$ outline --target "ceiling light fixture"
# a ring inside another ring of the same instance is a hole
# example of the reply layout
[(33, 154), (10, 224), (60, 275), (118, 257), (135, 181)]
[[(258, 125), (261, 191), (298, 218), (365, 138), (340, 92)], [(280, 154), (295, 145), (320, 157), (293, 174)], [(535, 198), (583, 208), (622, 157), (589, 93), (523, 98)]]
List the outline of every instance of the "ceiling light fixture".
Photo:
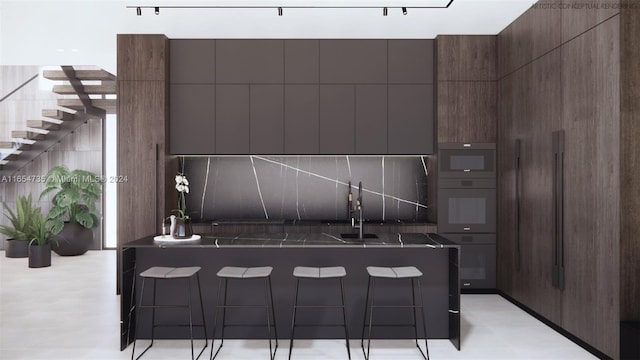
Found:
[[(277, 8), (279, 16), (282, 16), (283, 8), (306, 9), (370, 9), (379, 8), (379, 6), (365, 5), (303, 5), (281, 6), (269, 6), (233, 5), (222, 5), (194, 6), (169, 5), (165, 6), (161, 6), (162, 8), (177, 9), (272, 9)], [(455, 0), (441, 0), (442, 5), (438, 6), (410, 6), (414, 9), (445, 9), (450, 7)], [(159, 15), (160, 6), (142, 6), (132, 5), (125, 8), (135, 8), (138, 16), (141, 16), (142, 12), (142, 8), (154, 9), (156, 15)], [(388, 7), (383, 7), (383, 15), (387, 17)], [(407, 15), (407, 7), (401, 7), (403, 14)], [(400, 7), (391, 7), (395, 9)]]

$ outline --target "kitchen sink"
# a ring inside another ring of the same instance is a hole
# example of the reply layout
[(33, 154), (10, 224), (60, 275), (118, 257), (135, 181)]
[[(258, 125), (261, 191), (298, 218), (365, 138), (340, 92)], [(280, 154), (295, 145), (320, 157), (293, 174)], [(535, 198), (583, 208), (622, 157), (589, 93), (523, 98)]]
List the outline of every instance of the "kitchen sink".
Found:
[[(359, 238), (359, 234), (357, 233), (344, 233), (340, 234), (340, 236), (345, 239), (357, 239)], [(367, 238), (371, 239), (372, 238), (377, 238), (379, 237), (375, 234), (371, 233), (364, 233), (363, 236), (363, 238)]]

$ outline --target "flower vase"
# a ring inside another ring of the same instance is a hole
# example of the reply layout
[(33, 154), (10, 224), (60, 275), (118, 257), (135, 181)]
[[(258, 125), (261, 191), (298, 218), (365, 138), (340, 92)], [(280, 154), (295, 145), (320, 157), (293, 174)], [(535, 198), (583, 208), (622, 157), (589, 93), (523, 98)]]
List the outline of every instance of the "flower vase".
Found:
[(175, 218), (175, 226), (172, 234), (173, 238), (180, 239), (184, 239), (191, 238), (193, 234), (192, 227), (192, 223), (191, 225), (190, 219), (185, 219)]

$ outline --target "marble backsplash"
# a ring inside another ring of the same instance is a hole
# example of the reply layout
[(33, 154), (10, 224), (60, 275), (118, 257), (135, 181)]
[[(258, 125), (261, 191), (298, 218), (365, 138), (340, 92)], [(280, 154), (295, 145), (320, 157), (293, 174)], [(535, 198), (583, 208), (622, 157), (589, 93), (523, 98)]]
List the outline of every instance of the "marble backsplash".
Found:
[(195, 221), (223, 219), (347, 220), (349, 216), (347, 211), (348, 183), (351, 180), (354, 203), (358, 193), (358, 182), (362, 181), (364, 218), (370, 220), (382, 220), (427, 221), (427, 156), (256, 156), (243, 156), (181, 157), (181, 165), (190, 182), (190, 191), (187, 197), (187, 211)]

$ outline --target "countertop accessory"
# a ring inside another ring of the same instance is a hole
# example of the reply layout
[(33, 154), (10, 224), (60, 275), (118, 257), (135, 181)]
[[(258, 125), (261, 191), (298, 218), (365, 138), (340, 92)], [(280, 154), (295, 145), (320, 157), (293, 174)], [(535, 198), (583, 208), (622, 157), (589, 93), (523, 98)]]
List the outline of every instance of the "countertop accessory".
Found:
[(188, 238), (174, 238), (173, 236), (167, 235), (162, 235), (154, 236), (153, 240), (155, 241), (164, 242), (186, 242), (199, 240), (201, 239), (201, 235), (195, 234)]

